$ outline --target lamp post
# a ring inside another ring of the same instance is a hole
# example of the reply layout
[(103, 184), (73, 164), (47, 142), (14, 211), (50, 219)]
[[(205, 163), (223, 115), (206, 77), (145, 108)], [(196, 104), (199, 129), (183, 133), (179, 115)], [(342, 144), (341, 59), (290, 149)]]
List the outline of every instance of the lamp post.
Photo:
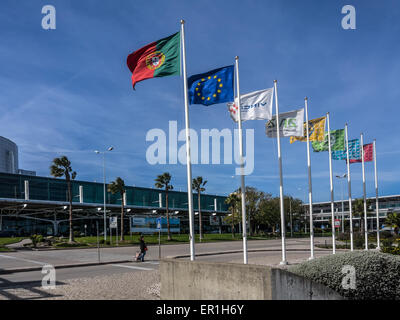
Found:
[(105, 163), (105, 154), (107, 151), (111, 151), (115, 148), (112, 146), (110, 146), (107, 150), (102, 152), (97, 150), (93, 151), (97, 154), (102, 154), (103, 156), (103, 191), (104, 209), (104, 239), (106, 242), (107, 238), (107, 234), (106, 229), (107, 231), (106, 225), (107, 227), (106, 210), (106, 182)]
[[(344, 202), (343, 187), (343, 183), (341, 183), (342, 202), (342, 233), (344, 233)], [(336, 178), (341, 179), (343, 179), (347, 177), (347, 174), (346, 173), (342, 175), (336, 175)], [(341, 180), (339, 181), (344, 181), (342, 180)]]

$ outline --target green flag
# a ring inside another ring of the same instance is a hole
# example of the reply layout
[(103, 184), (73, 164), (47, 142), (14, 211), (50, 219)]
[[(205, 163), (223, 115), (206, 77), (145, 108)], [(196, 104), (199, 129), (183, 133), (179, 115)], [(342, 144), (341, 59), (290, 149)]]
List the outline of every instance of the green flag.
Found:
[[(344, 129), (341, 129), (337, 130), (331, 130), (330, 132), (331, 146), (331, 150), (333, 151), (344, 150), (345, 148), (345, 144)], [(327, 131), (325, 134), (324, 141), (318, 142), (320, 141), (313, 141), (312, 143), (313, 151), (316, 152), (328, 151), (329, 149)]]

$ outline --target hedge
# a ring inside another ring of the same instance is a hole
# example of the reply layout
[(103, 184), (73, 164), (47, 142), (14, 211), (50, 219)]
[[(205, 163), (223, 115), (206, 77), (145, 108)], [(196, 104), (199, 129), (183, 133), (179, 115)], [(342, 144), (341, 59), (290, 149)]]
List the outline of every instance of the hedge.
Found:
[[(296, 265), (290, 267), (289, 271), (329, 287), (348, 299), (355, 300), (389, 300), (400, 299), (400, 257), (389, 254), (373, 251), (352, 251), (354, 252), (339, 253), (332, 255), (322, 257)], [(356, 289), (349, 288), (345, 290), (342, 286), (342, 281), (345, 276), (341, 269), (346, 265), (355, 267), (355, 279)]]

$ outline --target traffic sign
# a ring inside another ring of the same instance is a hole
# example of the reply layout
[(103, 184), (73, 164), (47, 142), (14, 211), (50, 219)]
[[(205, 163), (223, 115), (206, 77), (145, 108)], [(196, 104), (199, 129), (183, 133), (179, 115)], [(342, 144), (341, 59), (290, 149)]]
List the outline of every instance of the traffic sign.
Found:
[(335, 228), (339, 228), (340, 226), (340, 220), (339, 219), (335, 219)]
[(161, 230), (161, 218), (157, 218), (156, 221), (158, 231), (159, 230)]
[(117, 217), (110, 217), (110, 228), (117, 228)]

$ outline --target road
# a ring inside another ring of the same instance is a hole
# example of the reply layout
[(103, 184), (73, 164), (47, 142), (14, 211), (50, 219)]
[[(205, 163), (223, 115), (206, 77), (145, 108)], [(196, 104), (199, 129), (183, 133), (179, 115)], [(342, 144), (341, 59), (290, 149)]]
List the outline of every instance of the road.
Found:
[[(104, 248), (101, 252), (102, 259), (111, 262), (108, 264), (56, 269), (56, 289), (43, 289), (42, 284), (43, 275), (40, 270), (0, 274), (0, 299), (158, 299), (160, 281), (158, 270), (158, 246), (149, 246), (149, 252), (144, 263), (138, 262), (119, 262), (119, 260), (131, 260), (136, 248)], [(72, 249), (74, 250), (32, 251), (25, 251), (0, 254), (0, 267), (7, 270), (24, 267), (41, 266), (48, 264), (59, 266), (66, 264), (93, 262), (97, 262), (97, 251), (92, 249)], [(196, 254), (217, 253), (201, 256), (196, 256), (197, 260), (221, 262), (243, 263), (243, 254), (240, 250), (243, 242), (204, 243), (196, 245)], [(281, 260), (280, 240), (265, 240), (260, 241), (249, 241), (248, 246), (250, 251), (248, 257), (250, 264), (271, 265), (278, 265)], [(289, 239), (287, 245), (288, 249), (287, 260), (292, 264), (307, 260), (310, 254), (308, 248), (308, 239)], [(189, 246), (185, 244), (163, 246), (163, 256), (179, 256), (183, 259), (189, 259)], [(316, 256), (331, 254), (330, 250), (317, 249), (315, 252)], [(330, 240), (321, 238), (316, 240), (321, 243)], [(225, 253), (236, 250), (240, 252)]]
[[(0, 252), (0, 270), (7, 270), (19, 268), (25, 268), (40, 267), (47, 264), (55, 266), (89, 263), (98, 263), (99, 257), (97, 249), (66, 249), (64, 250), (58, 250), (36, 251), (27, 250), (15, 252)], [(100, 248), (100, 262), (132, 261), (138, 247), (115, 247), (113, 248)], [(229, 242), (197, 243), (195, 249), (197, 254), (232, 251), (242, 251), (242, 241), (231, 241)], [(277, 240), (258, 240), (248, 241), (248, 250), (275, 250), (279, 251), (281, 247), (281, 242), (278, 238)], [(190, 255), (188, 244), (179, 244), (175, 245), (166, 245), (162, 246), (162, 257)], [(288, 239), (287, 242), (288, 255), (291, 250), (309, 250), (309, 239)], [(149, 246), (148, 254), (145, 257), (150, 260), (158, 260), (159, 251), (157, 246)], [(331, 238), (316, 238), (315, 243), (319, 243), (330, 242)]]

